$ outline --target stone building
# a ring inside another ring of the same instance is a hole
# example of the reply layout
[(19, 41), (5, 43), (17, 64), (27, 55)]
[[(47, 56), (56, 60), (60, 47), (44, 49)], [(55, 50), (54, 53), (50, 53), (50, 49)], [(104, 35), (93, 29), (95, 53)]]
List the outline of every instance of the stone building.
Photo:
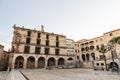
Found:
[(67, 63), (70, 59), (75, 60), (74, 57), (75, 56), (67, 56), (67, 53), (66, 48), (67, 50), (66, 43), (66, 36), (58, 34), (51, 33), (47, 32), (44, 31), (44, 27), (42, 26), (41, 25), (41, 30), (29, 29), (22, 27), (17, 27), (15, 24), (14, 27), (13, 37), (12, 44), (12, 51), (10, 61), (11, 61), (10, 63), (10, 67), (15, 68), (46, 68), (49, 66), (58, 67), (59, 65), (63, 65)]
[(8, 59), (9, 55), (8, 52), (4, 51), (4, 46), (2, 45), (0, 45), (0, 70), (7, 70), (8, 63)]
[[(116, 29), (118, 30), (115, 30), (105, 33), (101, 36), (86, 40), (81, 40), (79, 41), (80, 49), (80, 53), (81, 57), (80, 59), (83, 63), (85, 68), (101, 67), (105, 68), (104, 57), (104, 55), (103, 54), (99, 52), (100, 47), (103, 45), (107, 47), (107, 45), (109, 41), (110, 40), (114, 37), (120, 36), (120, 29)], [(116, 66), (119, 66), (120, 68), (120, 45), (117, 44), (115, 48), (114, 46), (115, 50), (114, 54), (113, 52), (114, 58), (114, 59)], [(107, 51), (109, 52), (105, 53), (106, 58), (107, 62), (107, 67), (111, 66), (113, 63), (112, 58), (111, 51)]]
[(2, 45), (0, 45), (0, 61), (2, 56), (3, 56), (3, 52), (4, 46)]

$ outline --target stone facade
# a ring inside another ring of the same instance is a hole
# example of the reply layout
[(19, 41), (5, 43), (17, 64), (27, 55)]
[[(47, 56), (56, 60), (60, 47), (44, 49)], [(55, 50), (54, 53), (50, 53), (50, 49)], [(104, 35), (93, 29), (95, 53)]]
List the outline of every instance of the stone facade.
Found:
[(3, 56), (3, 52), (4, 46), (2, 45), (0, 45), (0, 61), (1, 61)]
[(14, 30), (12, 44), (12, 49), (11, 58), (10, 58), (12, 62), (11, 63), (11, 67), (14, 68), (48, 68), (46, 67), (50, 66), (59, 67), (57, 66), (62, 65), (66, 64), (69, 60), (69, 58), (73, 58), (71, 59), (75, 60), (74, 57), (75, 56), (67, 56), (66, 45), (66, 36), (52, 33), (46, 32), (45, 33), (44, 28), (45, 27), (41, 26), (41, 30), (37, 30), (27, 29), (23, 27), (17, 27), (18, 26), (14, 25)]
[(74, 52), (74, 40), (70, 39), (67, 39), (67, 44), (66, 42), (67, 50), (67, 54), (68, 56), (72, 56), (75, 55)]
[(4, 46), (2, 45), (0, 45), (0, 70), (7, 70), (8, 63), (8, 59), (9, 55), (8, 52), (4, 51)]
[[(107, 45), (109, 41), (110, 40), (114, 37), (120, 36), (120, 29), (119, 29), (105, 33), (101, 36), (87, 40), (82, 40), (78, 41), (78, 43), (80, 46), (80, 52), (81, 58), (79, 59), (83, 62), (84, 66), (84, 67), (88, 68), (99, 67), (104, 67), (105, 69), (104, 58), (103, 54), (99, 52), (100, 47), (103, 45), (107, 46)], [(114, 55), (114, 60), (116, 64), (120, 67), (120, 63), (119, 59), (120, 61), (119, 55), (120, 57), (120, 45), (117, 44), (115, 48), (115, 51), (113, 55)], [(109, 52), (105, 53), (106, 58), (107, 62), (107, 66), (109, 67), (111, 65), (112, 61), (111, 51), (107, 51)]]

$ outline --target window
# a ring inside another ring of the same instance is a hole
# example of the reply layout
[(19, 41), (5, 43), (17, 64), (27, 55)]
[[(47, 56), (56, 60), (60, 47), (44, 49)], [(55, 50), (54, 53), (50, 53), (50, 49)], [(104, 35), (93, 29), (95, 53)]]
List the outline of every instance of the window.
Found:
[(31, 38), (26, 38), (26, 44), (30, 44)]
[(40, 47), (35, 47), (35, 54), (40, 54)]
[(114, 34), (111, 33), (108, 35), (112, 36)]
[(87, 50), (85, 51), (89, 51), (89, 47), (84, 48)]
[(99, 63), (96, 63), (97, 66), (99, 66)]
[(97, 45), (96, 48), (96, 50), (99, 50), (99, 45)]
[(74, 51), (77, 52), (77, 50)]
[(59, 42), (56, 42), (56, 47), (59, 47)]
[(29, 46), (25, 46), (24, 51), (24, 53), (29, 53), (30, 46), (29, 48)]
[(60, 40), (59, 39), (58, 35), (57, 37), (56, 35), (56, 41)]
[(93, 50), (94, 48), (94, 46), (90, 46), (90, 49)]
[(28, 31), (27, 36), (31, 36), (31, 31)]
[(38, 33), (37, 38), (40, 38), (41, 33)]
[(55, 49), (55, 55), (59, 55), (59, 49)]
[(83, 48), (81, 48), (82, 53), (85, 49)]
[(46, 39), (49, 39), (49, 35), (47, 33), (46, 35)]
[(101, 63), (101, 66), (104, 66), (104, 63)]
[(40, 39), (37, 39), (37, 45), (40, 45)]
[(104, 55), (100, 55), (100, 60), (104, 60), (105, 56)]
[(45, 48), (45, 55), (48, 55), (49, 53), (49, 48)]
[(79, 56), (77, 56), (78, 61), (79, 60)]
[(50, 41), (46, 40), (46, 46), (49, 46), (49, 42)]

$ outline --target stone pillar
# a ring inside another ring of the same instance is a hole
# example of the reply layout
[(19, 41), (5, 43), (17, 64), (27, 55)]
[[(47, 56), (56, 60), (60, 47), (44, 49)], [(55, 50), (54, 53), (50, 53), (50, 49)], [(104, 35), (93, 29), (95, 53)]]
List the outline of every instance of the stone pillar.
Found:
[(45, 68), (44, 66), (45, 70), (47, 67), (48, 61), (46, 57), (45, 64)]
[(25, 59), (24, 62), (23, 69), (26, 69), (27, 67), (27, 59)]
[(58, 58), (55, 62), (56, 69), (58, 66)]
[(11, 65), (10, 66), (13, 70), (15, 65), (15, 60), (14, 60), (10, 63)]
[(38, 64), (38, 59), (35, 59), (35, 68), (37, 68), (38, 67), (37, 62)]

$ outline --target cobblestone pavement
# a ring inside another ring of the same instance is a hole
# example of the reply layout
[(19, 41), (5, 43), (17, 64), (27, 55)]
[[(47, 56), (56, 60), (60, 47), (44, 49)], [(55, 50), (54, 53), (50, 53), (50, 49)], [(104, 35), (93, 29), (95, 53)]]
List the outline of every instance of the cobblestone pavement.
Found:
[(8, 71), (0, 71), (0, 80), (5, 80), (9, 73)]
[(95, 71), (91, 69), (54, 69), (50, 70), (40, 69), (34, 69), (32, 70), (22, 70), (23, 73), (31, 80), (120, 80), (120, 75), (119, 75), (116, 73), (112, 73), (109, 71)]
[(18, 71), (20, 70), (13, 70), (11, 71), (0, 71), (0, 80), (26, 80), (24, 76)]

